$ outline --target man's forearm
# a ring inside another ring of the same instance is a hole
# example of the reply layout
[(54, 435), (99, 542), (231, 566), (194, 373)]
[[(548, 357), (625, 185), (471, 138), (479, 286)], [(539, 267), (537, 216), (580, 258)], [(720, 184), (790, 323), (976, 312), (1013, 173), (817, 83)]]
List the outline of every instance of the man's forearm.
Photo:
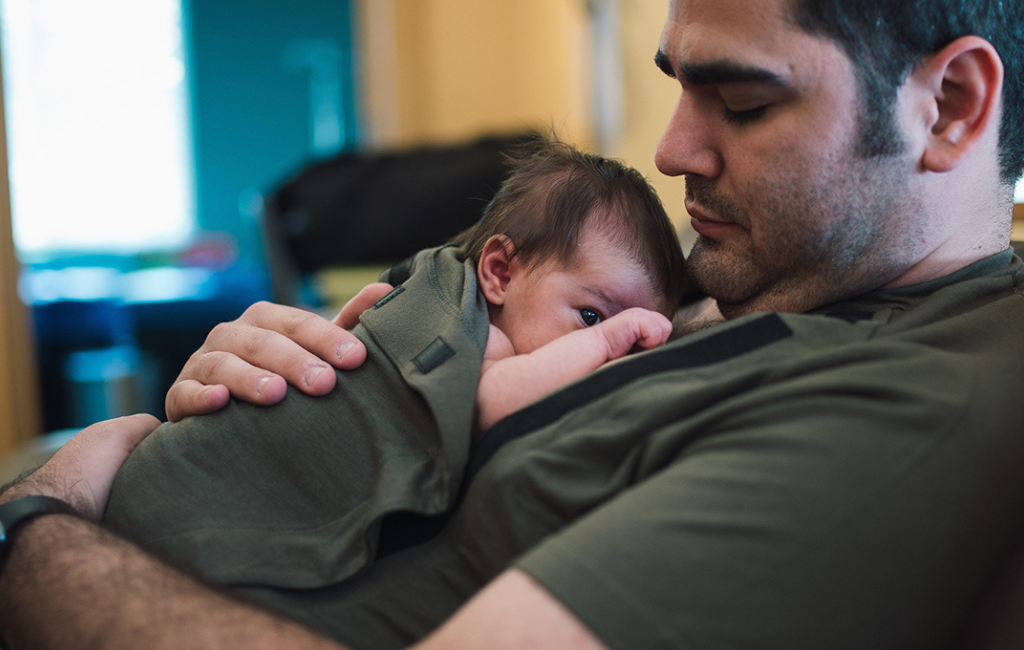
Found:
[(169, 648), (192, 647), (229, 648), (340, 648), (335, 643), (315, 635), (300, 626), (265, 613), (203, 587), (182, 574), (159, 563), (134, 546), (82, 520), (62, 515), (52, 515), (33, 520), (20, 529), (14, 548), (0, 577), (0, 630), (12, 649), (23, 647), (64, 649), (78, 647), (117, 648)]

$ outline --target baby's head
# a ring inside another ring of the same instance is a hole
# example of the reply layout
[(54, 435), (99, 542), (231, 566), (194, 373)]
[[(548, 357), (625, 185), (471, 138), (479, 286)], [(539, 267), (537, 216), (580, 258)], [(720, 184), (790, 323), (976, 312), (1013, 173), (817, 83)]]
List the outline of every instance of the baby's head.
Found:
[[(492, 322), (512, 337), (510, 320), (533, 321), (535, 331), (553, 309), (570, 310), (583, 328), (629, 307), (644, 307), (673, 317), (685, 285), (685, 264), (676, 233), (654, 191), (639, 172), (619, 162), (579, 151), (558, 141), (541, 140), (513, 155), (510, 174), (486, 209), (480, 222), (454, 239), (466, 257), (475, 261), (482, 289), (490, 304)], [(515, 345), (520, 354), (533, 345)], [(566, 293), (571, 286), (576, 290), (571, 296)]]

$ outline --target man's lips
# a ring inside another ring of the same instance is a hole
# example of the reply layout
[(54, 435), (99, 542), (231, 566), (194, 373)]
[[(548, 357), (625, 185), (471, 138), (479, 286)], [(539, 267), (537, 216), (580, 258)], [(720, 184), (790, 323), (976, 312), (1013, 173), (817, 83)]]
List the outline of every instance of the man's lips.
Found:
[(732, 222), (720, 220), (707, 214), (697, 204), (687, 201), (686, 208), (691, 217), (691, 224), (695, 231), (702, 236), (712, 238), (717, 238), (725, 236), (740, 229), (740, 226)]

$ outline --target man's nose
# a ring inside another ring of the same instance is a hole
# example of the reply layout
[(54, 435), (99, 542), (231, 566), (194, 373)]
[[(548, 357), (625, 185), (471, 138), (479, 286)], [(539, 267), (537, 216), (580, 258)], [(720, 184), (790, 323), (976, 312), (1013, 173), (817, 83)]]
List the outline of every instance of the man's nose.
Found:
[(709, 178), (715, 178), (722, 172), (723, 162), (720, 152), (715, 145), (715, 137), (716, 125), (711, 124), (706, 114), (692, 97), (683, 92), (678, 102), (669, 123), (657, 147), (655, 162), (659, 170), (668, 176), (697, 175)]

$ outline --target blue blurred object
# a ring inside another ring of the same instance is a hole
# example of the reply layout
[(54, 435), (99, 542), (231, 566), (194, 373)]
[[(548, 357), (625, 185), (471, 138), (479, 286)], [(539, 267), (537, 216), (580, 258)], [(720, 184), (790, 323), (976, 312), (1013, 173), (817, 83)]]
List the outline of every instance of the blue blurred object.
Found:
[(141, 352), (136, 345), (122, 345), (94, 350), (83, 350), (70, 353), (67, 357), (65, 367), (65, 376), (70, 383), (70, 415), (73, 427), (85, 427), (94, 422), (143, 411), (142, 402), (145, 384)]
[(269, 281), (263, 269), (243, 261), (223, 270), (169, 266), (127, 271), (103, 267), (71, 267), (63, 269), (26, 269), (22, 279), (23, 300), (33, 309), (42, 389), (44, 428), (48, 431), (85, 426), (95, 421), (132, 412), (148, 412), (164, 419), (163, 396), (188, 358), (217, 323), (237, 318), (251, 303), (269, 298)]

